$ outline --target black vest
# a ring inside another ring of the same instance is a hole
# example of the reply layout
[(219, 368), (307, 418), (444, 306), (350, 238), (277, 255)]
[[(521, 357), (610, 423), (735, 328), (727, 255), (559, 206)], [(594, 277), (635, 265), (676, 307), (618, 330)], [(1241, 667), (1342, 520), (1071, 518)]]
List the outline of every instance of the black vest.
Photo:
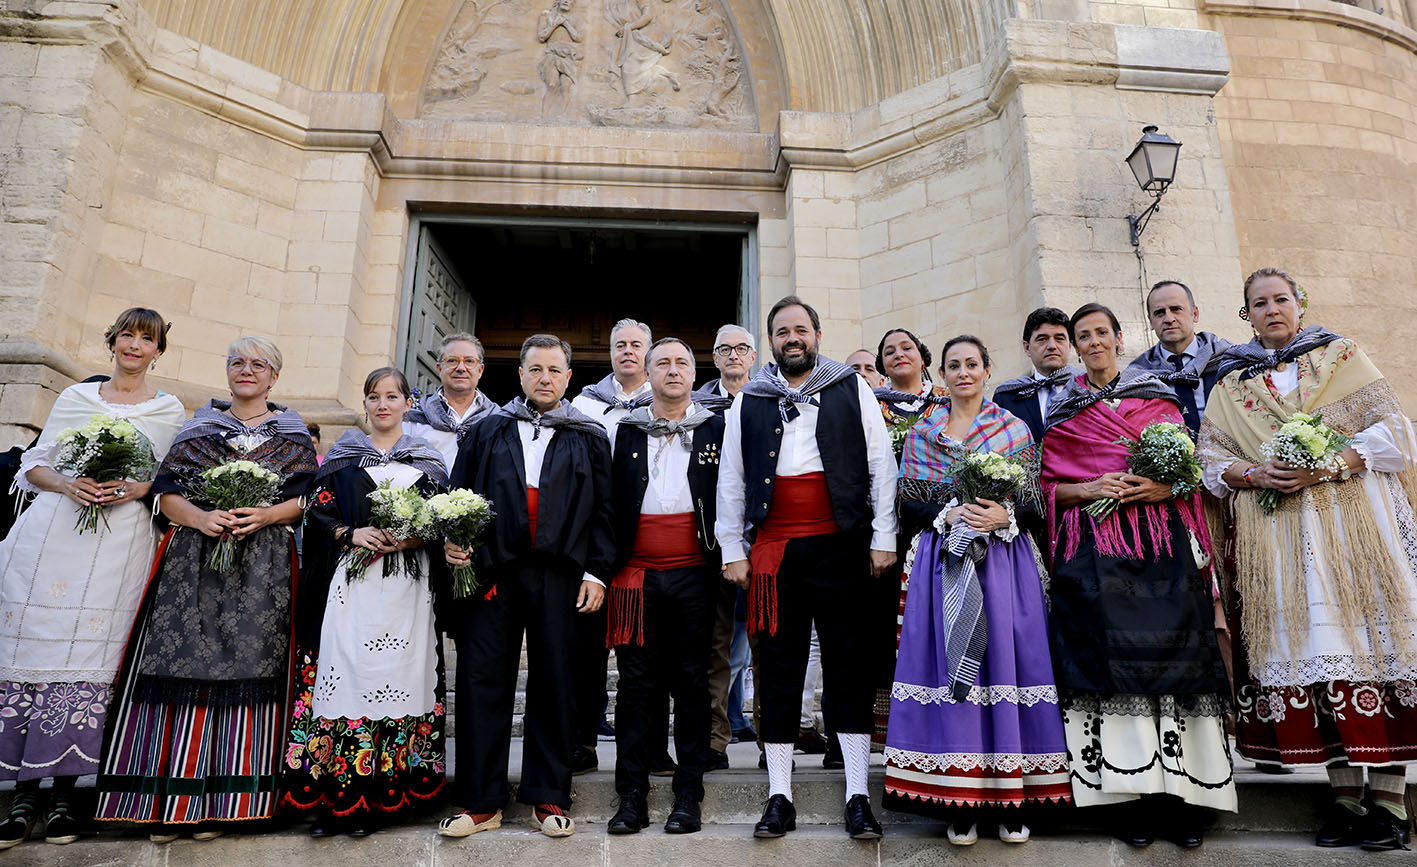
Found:
[[(827, 387), (815, 395), (820, 403), (816, 434), (834, 517), (841, 531), (853, 531), (869, 526), (873, 516), (870, 500), (870, 471), (861, 414), (858, 378), (853, 376)], [(745, 516), (748, 529), (760, 527), (767, 517), (784, 426), (776, 399), (742, 394), (741, 430), (745, 488)]]
[[(637, 534), (642, 505), (649, 479), (648, 466), (648, 433), (631, 425), (619, 424), (617, 428), (612, 472), (617, 554), (616, 571), (622, 568), (632, 554)], [(717, 568), (722, 558), (713, 532), (716, 519), (716, 497), (719, 465), (725, 423), (722, 415), (716, 415), (693, 430), (693, 446), (688, 469), (688, 484), (697, 520), (696, 533), (707, 565)], [(668, 447), (677, 449), (682, 448), (677, 439)]]

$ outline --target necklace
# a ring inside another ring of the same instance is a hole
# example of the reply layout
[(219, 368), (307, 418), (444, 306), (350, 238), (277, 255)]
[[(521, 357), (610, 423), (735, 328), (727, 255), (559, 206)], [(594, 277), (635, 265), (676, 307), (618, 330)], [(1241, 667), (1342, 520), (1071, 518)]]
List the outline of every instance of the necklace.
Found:
[(230, 415), (237, 420), (243, 423), (248, 423), (253, 420), (269, 414), (271, 413), (268, 407), (261, 412), (249, 417), (244, 418), (235, 414), (235, 412), (230, 409), (227, 410)]

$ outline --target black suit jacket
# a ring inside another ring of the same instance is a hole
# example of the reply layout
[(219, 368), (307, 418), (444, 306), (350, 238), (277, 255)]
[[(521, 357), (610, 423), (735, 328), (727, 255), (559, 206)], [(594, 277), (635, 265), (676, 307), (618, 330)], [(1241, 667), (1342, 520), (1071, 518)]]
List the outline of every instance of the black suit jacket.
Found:
[(1041, 445), (1045, 429), (1044, 420), (1039, 405), (1038, 394), (1027, 397), (1021, 397), (1016, 393), (1000, 393), (997, 388), (992, 400), (1001, 408), (1025, 422), (1035, 442)]
[[(1136, 369), (1167, 372), (1174, 369), (1168, 359), (1170, 355), (1160, 344), (1156, 344), (1132, 361), (1128, 366), (1128, 370)], [(1196, 413), (1178, 399), (1178, 407), (1187, 426), (1193, 433), (1198, 433), (1203, 412)], [(1213, 368), (1209, 372), (1202, 374), (1201, 390), (1208, 404), (1209, 396), (1218, 379)]]
[(531, 541), (524, 457), (516, 419), (496, 412), (480, 420), (463, 439), (451, 476), (451, 487), (467, 487), (491, 500), (496, 511), (486, 543), (477, 549), (478, 572), (510, 569), (527, 560), (549, 561), (578, 575), (588, 572), (608, 584), (613, 574), (615, 549), (609, 440), (596, 434), (567, 427), (558, 428), (547, 448), (539, 481), (537, 538)]
[[(649, 480), (648, 463), (648, 433), (631, 425), (621, 424), (617, 426), (613, 463), (613, 482), (617, 553), (617, 570), (627, 562), (634, 548), (643, 500)], [(688, 469), (688, 483), (697, 519), (696, 533), (707, 564), (716, 569), (721, 562), (721, 554), (713, 532), (716, 519), (716, 494), (725, 423), (722, 414), (716, 414), (693, 431), (693, 446)], [(677, 440), (670, 447), (681, 448)]]

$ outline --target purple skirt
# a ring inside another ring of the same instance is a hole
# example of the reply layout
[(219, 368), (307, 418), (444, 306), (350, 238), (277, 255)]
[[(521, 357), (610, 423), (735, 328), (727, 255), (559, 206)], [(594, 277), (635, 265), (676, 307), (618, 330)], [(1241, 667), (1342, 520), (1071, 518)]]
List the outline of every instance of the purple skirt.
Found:
[(886, 805), (893, 809), (931, 814), (951, 805), (1016, 805), (1029, 801), (1068, 801), (1071, 797), (1064, 732), (1049, 649), (1048, 617), (1040, 574), (1027, 536), (1005, 543), (993, 537), (978, 570), (988, 627), (986, 651), (976, 683), (964, 701), (953, 700), (948, 685), (941, 571), (943, 539), (931, 529), (921, 534), (906, 593), (886, 746)]
[(0, 681), (0, 780), (29, 780), (67, 776), (79, 776), (97, 773), (105, 720), (111, 696), (112, 685), (80, 682), (26, 683)]

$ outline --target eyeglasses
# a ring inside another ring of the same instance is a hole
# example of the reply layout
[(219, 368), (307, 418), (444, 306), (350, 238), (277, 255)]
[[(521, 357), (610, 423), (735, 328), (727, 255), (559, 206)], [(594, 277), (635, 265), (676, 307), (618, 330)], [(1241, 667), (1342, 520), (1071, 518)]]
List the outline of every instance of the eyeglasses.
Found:
[(738, 344), (736, 345), (719, 345), (714, 348), (714, 354), (722, 358), (727, 358), (733, 355), (741, 357), (747, 357), (754, 349), (747, 344)]
[(475, 357), (456, 358), (454, 357), (445, 357), (440, 360), (440, 364), (451, 370), (463, 367), (469, 370), (476, 369), (481, 363), (479, 359)]
[(248, 359), (238, 356), (229, 356), (227, 362), (228, 370), (234, 373), (248, 368), (252, 373), (260, 374), (266, 372), (271, 366), (268, 359), (260, 358)]

